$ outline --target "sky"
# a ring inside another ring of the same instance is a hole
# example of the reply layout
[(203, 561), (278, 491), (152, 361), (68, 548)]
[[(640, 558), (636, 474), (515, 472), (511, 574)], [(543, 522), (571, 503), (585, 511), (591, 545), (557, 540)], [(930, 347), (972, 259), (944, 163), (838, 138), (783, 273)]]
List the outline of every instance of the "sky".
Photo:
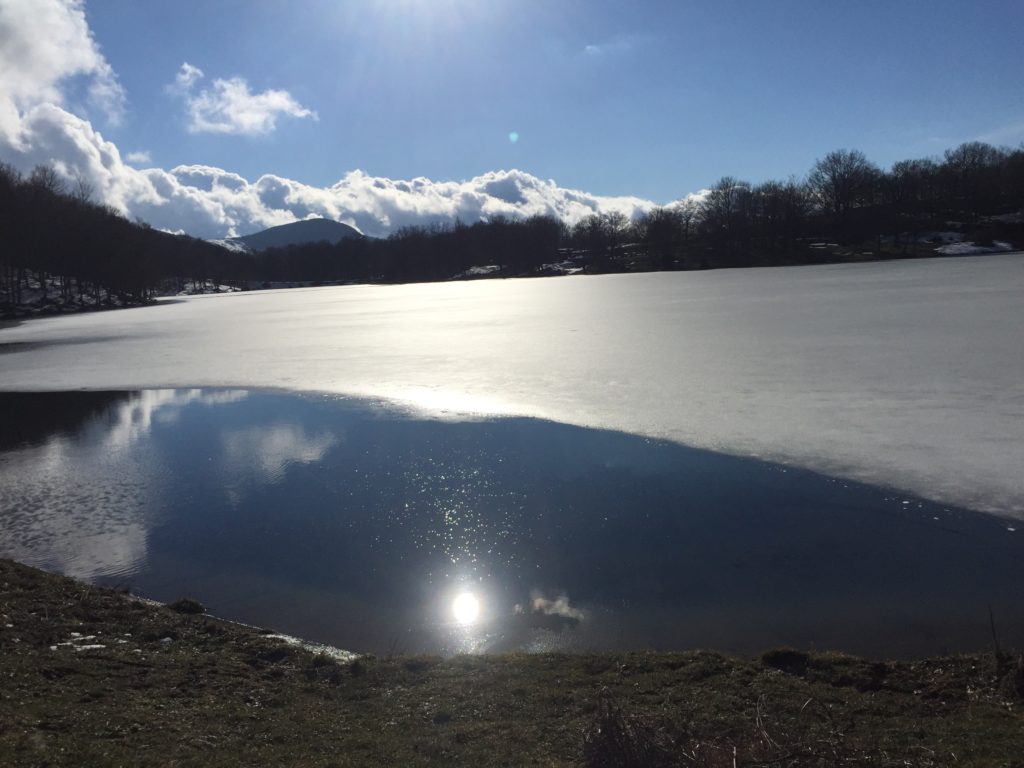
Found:
[(835, 148), (858, 148), (883, 167), (899, 159), (933, 156), (970, 139), (1015, 146), (1024, 141), (1024, 48), (1018, 43), (1024, 17), (1021, 0), (820, 2), (816, 0), (630, 2), (567, 0), (307, 0), (291, 3), (232, 0), (141, 4), (127, 0), (0, 0), (0, 159), (26, 171), (39, 162), (54, 162), (63, 174), (88, 178), (102, 201), (158, 227), (208, 237), (243, 234), (308, 216), (337, 218), (378, 236), (406, 224), (547, 212), (572, 221), (595, 211), (620, 210), (629, 215), (682, 198), (730, 174), (753, 182), (805, 174), (815, 160)]

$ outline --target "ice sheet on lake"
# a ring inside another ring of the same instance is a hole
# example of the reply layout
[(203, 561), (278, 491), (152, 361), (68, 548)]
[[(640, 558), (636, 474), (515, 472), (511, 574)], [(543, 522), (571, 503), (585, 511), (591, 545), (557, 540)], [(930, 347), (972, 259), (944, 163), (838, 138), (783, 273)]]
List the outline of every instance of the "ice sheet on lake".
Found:
[(0, 332), (0, 390), (41, 390), (212, 386), (271, 387), (393, 399), (429, 411), (532, 415), (580, 425), (623, 430), (739, 454), (756, 455), (903, 489), (950, 502), (1024, 518), (1024, 255), (1005, 255), (827, 266), (386, 286), (355, 286), (193, 297), (154, 307), (36, 320)]

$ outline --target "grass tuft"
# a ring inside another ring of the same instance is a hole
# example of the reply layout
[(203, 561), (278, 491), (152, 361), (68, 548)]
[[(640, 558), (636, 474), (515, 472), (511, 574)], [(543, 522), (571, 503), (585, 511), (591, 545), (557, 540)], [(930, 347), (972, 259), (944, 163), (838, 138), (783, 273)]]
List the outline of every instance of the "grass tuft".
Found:
[(762, 653), (761, 661), (764, 666), (797, 676), (802, 676), (806, 674), (810, 658), (808, 654), (791, 648), (778, 648)]
[(675, 759), (672, 748), (663, 742), (664, 734), (658, 732), (638, 717), (624, 715), (622, 709), (606, 688), (601, 693), (597, 714), (593, 724), (584, 736), (582, 768), (670, 768), (681, 764)]
[(198, 601), (188, 598), (183, 598), (167, 605), (169, 609), (181, 614), (192, 615), (200, 615), (205, 613), (205, 607)]

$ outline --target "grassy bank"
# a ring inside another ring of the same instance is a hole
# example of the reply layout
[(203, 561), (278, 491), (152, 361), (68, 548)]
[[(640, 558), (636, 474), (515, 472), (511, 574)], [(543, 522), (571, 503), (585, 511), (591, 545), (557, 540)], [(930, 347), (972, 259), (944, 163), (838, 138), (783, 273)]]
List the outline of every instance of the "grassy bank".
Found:
[(329, 766), (400, 765), (544, 766), (925, 765), (1024, 766), (1024, 680), (1015, 661), (992, 654), (876, 664), (838, 654), (771, 653), (752, 661), (710, 652), (378, 658), (341, 660), (292, 646), (262, 631), (156, 605), (0, 560), (0, 766), (143, 765), (292, 765)]

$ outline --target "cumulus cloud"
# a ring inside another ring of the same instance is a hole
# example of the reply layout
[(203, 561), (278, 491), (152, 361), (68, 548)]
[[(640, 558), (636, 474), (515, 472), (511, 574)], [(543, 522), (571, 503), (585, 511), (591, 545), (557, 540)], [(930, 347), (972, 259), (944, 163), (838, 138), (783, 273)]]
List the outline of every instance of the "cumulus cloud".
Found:
[[(370, 236), (384, 236), (403, 226), (487, 220), (499, 216), (515, 217), (539, 214), (555, 216), (571, 224), (591, 214), (618, 211), (632, 218), (655, 206), (652, 202), (634, 197), (599, 196), (564, 187), (519, 170), (489, 172), (467, 180), (437, 181), (425, 178), (401, 180), (379, 177), (357, 170), (345, 174), (333, 185), (321, 187), (270, 174), (251, 180), (230, 171), (206, 165), (182, 165), (169, 170), (144, 166), (152, 161), (145, 151), (123, 154), (86, 118), (74, 113), (73, 99), (65, 92), (69, 79), (86, 85), (80, 96), (116, 116), (124, 103), (124, 94), (91, 36), (78, 0), (1, 0), (0, 5), (0, 158), (27, 173), (37, 164), (49, 164), (68, 179), (82, 178), (94, 185), (96, 200), (163, 230), (214, 239), (247, 234), (272, 226), (313, 217), (331, 218), (354, 226)], [(263, 130), (281, 110), (265, 115), (267, 105), (290, 103), (283, 91), (254, 94), (230, 81), (214, 81), (209, 89), (199, 89), (205, 78), (199, 67), (184, 65), (172, 88), (182, 98), (202, 101), (205, 92), (211, 107), (199, 106), (200, 121)], [(245, 103), (238, 108), (213, 105), (220, 93)], [(308, 112), (291, 99), (291, 112)]]
[(178, 93), (185, 94), (189, 92), (195, 83), (204, 77), (203, 71), (197, 67), (184, 61), (176, 77), (175, 82), (171, 90)]
[(39, 103), (64, 104), (67, 96), (62, 86), (71, 77), (82, 77), (86, 85), (82, 96), (88, 105), (99, 109), (110, 123), (119, 123), (124, 111), (125, 93), (89, 31), (81, 0), (4, 0), (0, 5), (0, 137), (11, 143), (24, 139), (19, 132), (21, 112)]
[(181, 165), (170, 170), (132, 167), (125, 159), (141, 162), (137, 155), (127, 159), (88, 122), (52, 104), (40, 104), (22, 115), (17, 141), (0, 154), (25, 171), (40, 163), (50, 163), (69, 179), (81, 176), (94, 184), (98, 199), (129, 216), (141, 218), (158, 228), (211, 239), (247, 234), (264, 228), (313, 217), (325, 217), (346, 223), (371, 236), (385, 236), (402, 226), (487, 220), (498, 216), (517, 217), (538, 214), (555, 216), (571, 224), (593, 213), (620, 211), (631, 219), (656, 206), (653, 202), (635, 197), (600, 196), (563, 187), (519, 170), (494, 171), (463, 181), (397, 180), (351, 171), (330, 187), (318, 187), (269, 173), (251, 181), (227, 170), (205, 165)]
[(298, 103), (287, 91), (270, 89), (259, 93), (251, 92), (247, 81), (240, 77), (213, 80), (211, 87), (197, 90), (197, 86), (205, 75), (201, 69), (184, 62), (169, 90), (184, 99), (188, 118), (187, 128), (191, 132), (242, 135), (262, 135), (275, 131), (278, 117), (283, 116), (318, 119), (316, 113)]
[(469, 223), (501, 216), (516, 217), (539, 214), (555, 216), (572, 223), (596, 212), (620, 211), (632, 218), (654, 206), (652, 202), (633, 197), (603, 197), (560, 187), (554, 182), (517, 170), (491, 172), (463, 181), (435, 181), (424, 178), (397, 180), (372, 176), (358, 170), (350, 172), (330, 187), (317, 187), (271, 174), (265, 175), (251, 183), (236, 174), (205, 166), (180, 166), (170, 172), (180, 184), (202, 191), (206, 199), (216, 202), (234, 224), (235, 229), (252, 231), (252, 224), (266, 226), (313, 217), (331, 218), (351, 225), (372, 236), (383, 236), (404, 226), (461, 221)]

